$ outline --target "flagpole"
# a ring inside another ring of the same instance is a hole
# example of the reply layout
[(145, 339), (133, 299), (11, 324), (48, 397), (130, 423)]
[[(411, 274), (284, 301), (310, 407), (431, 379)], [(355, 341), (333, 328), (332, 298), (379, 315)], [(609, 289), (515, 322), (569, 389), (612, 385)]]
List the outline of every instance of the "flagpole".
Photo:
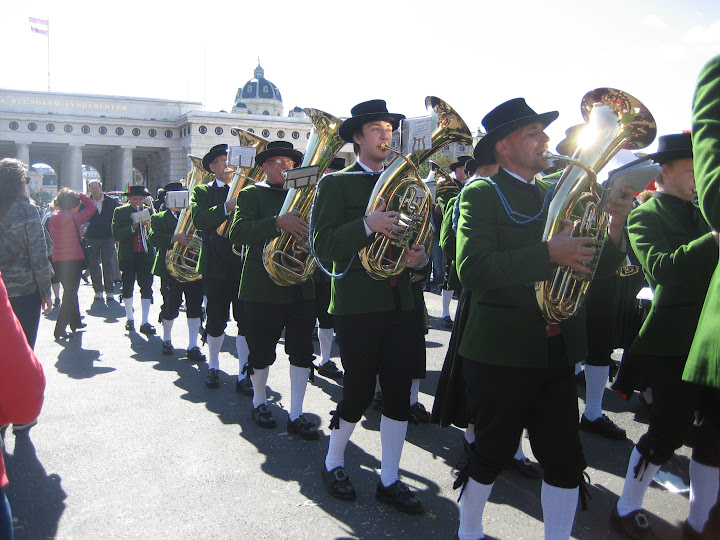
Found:
[(50, 92), (50, 39), (49, 24), (50, 20), (48, 16), (47, 23), (48, 28), (47, 39), (47, 58), (48, 80), (48, 92)]

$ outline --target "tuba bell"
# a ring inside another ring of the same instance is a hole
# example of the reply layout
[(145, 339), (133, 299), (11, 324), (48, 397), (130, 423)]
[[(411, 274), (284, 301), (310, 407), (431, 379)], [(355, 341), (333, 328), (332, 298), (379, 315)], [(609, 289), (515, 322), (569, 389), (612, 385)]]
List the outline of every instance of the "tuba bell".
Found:
[[(303, 110), (309, 117), (313, 126), (301, 165), (301, 167), (317, 166), (319, 170), (316, 182), (303, 188), (289, 189), (282, 207), (278, 215), (283, 215), (289, 212), (296, 212), (298, 217), (309, 223), (318, 180), (346, 142), (339, 137), (339, 129), (343, 121), (321, 110), (307, 108)], [(274, 283), (280, 286), (292, 286), (306, 281), (315, 271), (316, 263), (311, 251), (308, 238), (297, 239), (285, 231), (281, 231), (280, 235), (266, 244), (262, 258), (264, 266)]]
[[(181, 210), (179, 215), (174, 234), (188, 234), (194, 237), (188, 246), (177, 241), (166, 253), (166, 266), (170, 275), (179, 281), (186, 282), (198, 281), (203, 276), (196, 271), (202, 242), (191, 219), (191, 211), (189, 207)], [(202, 165), (202, 158), (194, 155), (187, 155), (192, 163), (192, 168), (187, 177), (187, 188), (190, 193), (195, 185), (208, 182), (215, 178), (213, 174), (205, 171)]]
[(396, 232), (394, 240), (390, 240), (387, 236), (375, 233), (372, 243), (360, 251), (360, 260), (367, 273), (375, 279), (386, 279), (400, 274), (404, 269), (401, 256), (404, 249), (415, 244), (426, 244), (429, 236), (433, 234), (431, 219), (433, 205), (432, 196), (426, 185), (419, 176), (416, 168), (433, 154), (446, 145), (455, 142), (465, 145), (472, 145), (472, 135), (466, 124), (453, 108), (437, 97), (428, 96), (425, 101), (426, 108), (431, 111), (434, 127), (429, 148), (417, 150), (406, 156), (386, 145), (384, 147), (399, 155), (386, 169), (378, 179), (371, 195), (365, 214), (370, 215), (384, 200), (387, 204), (386, 210), (398, 211), (401, 216), (399, 225), (403, 226), (404, 230)]
[(606, 236), (608, 220), (608, 215), (597, 208), (600, 198), (596, 188), (596, 175), (620, 149), (643, 149), (655, 139), (656, 125), (653, 117), (646, 107), (634, 97), (622, 91), (610, 88), (600, 88), (588, 92), (582, 99), (581, 108), (586, 124), (579, 138), (581, 142), (572, 158), (545, 152), (543, 156), (569, 162), (557, 184), (548, 212), (542, 241), (548, 240), (563, 229), (562, 220), (571, 220), (574, 226), (572, 235), (593, 238), (597, 249), (594, 259), (587, 265), (591, 272), (584, 273), (567, 266), (553, 268), (550, 280), (535, 283), (536, 299), (547, 322), (556, 323), (574, 316), (580, 307), (594, 276)]

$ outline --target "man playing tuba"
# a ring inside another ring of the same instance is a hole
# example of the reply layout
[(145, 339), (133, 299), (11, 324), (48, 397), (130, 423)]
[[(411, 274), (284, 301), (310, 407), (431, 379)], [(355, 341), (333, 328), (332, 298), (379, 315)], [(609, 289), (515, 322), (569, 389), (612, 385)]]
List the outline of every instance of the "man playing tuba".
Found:
[[(461, 471), (456, 485), (462, 485), (459, 540), (483, 538), (482, 514), (496, 477), (514, 456), (523, 428), (527, 428), (535, 455), (543, 469), (542, 502), (546, 538), (570, 538), (585, 462), (578, 432), (578, 405), (573, 370), (565, 352), (566, 342), (584, 334), (577, 326), (584, 321), (572, 318), (560, 325), (546, 325), (535, 298), (533, 282), (549, 279), (552, 264), (572, 267), (581, 272), (588, 272), (584, 265), (594, 258), (593, 238), (571, 237), (568, 222), (563, 232), (544, 243), (542, 239), (550, 184), (534, 177), (550, 165), (543, 155), (549, 140), (543, 129), (558, 117), (557, 111), (537, 115), (520, 97), (497, 106), (482, 120), (488, 134), (475, 146), (474, 158), (481, 163), (497, 163), (500, 168), (490, 181), (479, 179), (461, 191), (457, 232), (457, 266), (460, 282), (473, 296), (459, 350), (467, 388), (468, 412), (475, 421), (475, 441), (469, 441), (468, 466)], [(624, 222), (632, 207), (629, 193), (609, 206), (610, 221), (609, 236), (601, 260), (611, 268), (624, 258), (619, 248)]]
[(286, 196), (282, 172), (297, 167), (304, 156), (290, 142), (274, 141), (267, 144), (267, 149), (256, 156), (256, 163), (265, 169), (266, 180), (244, 188), (238, 196), (236, 213), (229, 238), (235, 246), (249, 246), (243, 269), (239, 295), (245, 306), (246, 336), (249, 349), (248, 363), (254, 391), (251, 415), (257, 425), (264, 428), (274, 428), (277, 424), (267, 403), (266, 386), (270, 367), (276, 360), (276, 347), (284, 328), (285, 332), (285, 349), (289, 357), (290, 365), (291, 399), (287, 427), (288, 433), (295, 433), (306, 439), (313, 440), (319, 437), (317, 425), (303, 414), (303, 402), (314, 354), (311, 336), (315, 318), (314, 285), (312, 279), (290, 286), (281, 286), (274, 283), (263, 265), (262, 254), (265, 243), (280, 235), (280, 231), (286, 231), (296, 238), (308, 237), (308, 225), (292, 211), (278, 216)]
[[(409, 417), (411, 376), (408, 367), (410, 363), (408, 343), (414, 321), (409, 271), (395, 277), (377, 280), (366, 273), (356, 253), (373, 242), (375, 232), (394, 240), (393, 232), (401, 230), (398, 212), (385, 211), (385, 202), (367, 217), (365, 210), (389, 151), (381, 146), (391, 144), (392, 133), (398, 126), (404, 115), (388, 113), (384, 100), (373, 100), (356, 105), (352, 110), (352, 117), (344, 121), (339, 132), (342, 139), (353, 144), (357, 160), (351, 167), (322, 179), (317, 191), (314, 239), (315, 253), (319, 260), (332, 260), (336, 275), (350, 265), (345, 277), (332, 279), (330, 312), (334, 318), (345, 376), (342, 399), (330, 424), (331, 431), (328, 452), (321, 468), (322, 480), (332, 496), (345, 500), (355, 500), (356, 493), (344, 468), (344, 452), (356, 424), (372, 400), (378, 372), (385, 402), (380, 429), (382, 449), (381, 477), (376, 489), (376, 500), (394, 505), (401, 512), (416, 514), (424, 512), (422, 504), (399, 479), (398, 470)], [(423, 245), (413, 245), (401, 255), (406, 268), (422, 267), (429, 262)]]

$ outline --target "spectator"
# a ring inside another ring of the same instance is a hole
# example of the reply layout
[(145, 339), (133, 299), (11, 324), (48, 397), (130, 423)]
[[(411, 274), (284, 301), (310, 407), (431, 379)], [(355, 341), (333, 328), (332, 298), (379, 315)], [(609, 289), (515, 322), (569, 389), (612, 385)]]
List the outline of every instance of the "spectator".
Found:
[(49, 293), (51, 270), (49, 265), (44, 233), (37, 208), (30, 201), (26, 188), (26, 180), (27, 166), (16, 159), (7, 158), (0, 161), (0, 269), (11, 305), (22, 327), (30, 347), (34, 348), (38, 329), (41, 309), (45, 314), (50, 311), (51, 305)]
[(114, 209), (121, 205), (117, 200), (103, 192), (101, 183), (97, 180), (92, 180), (87, 184), (90, 194), (97, 208), (97, 212), (91, 215), (85, 235), (89, 251), (89, 270), (92, 283), (95, 293), (95, 299), (103, 300), (103, 290), (109, 303), (114, 300), (114, 263), (116, 256), (116, 248), (111, 228)]

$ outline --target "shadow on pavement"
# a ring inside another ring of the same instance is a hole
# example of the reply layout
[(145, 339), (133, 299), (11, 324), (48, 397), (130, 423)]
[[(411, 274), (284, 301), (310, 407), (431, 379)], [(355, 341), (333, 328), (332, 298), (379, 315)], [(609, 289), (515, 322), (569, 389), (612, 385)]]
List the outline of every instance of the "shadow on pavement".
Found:
[[(4, 454), (9, 484), (6, 491), (13, 513), (15, 540), (53, 539), (56, 535), (59, 521), (65, 509), (66, 494), (61, 485), (61, 478), (56, 474), (48, 474), (38, 459), (34, 446), (30, 438), (30, 431), (22, 431), (15, 435), (14, 448), (12, 455)], [(10, 432), (5, 437), (11, 437)]]
[(58, 355), (55, 366), (58, 372), (67, 375), (71, 378), (76, 379), (86, 379), (114, 371), (116, 370), (112, 367), (103, 367), (95, 365), (95, 362), (99, 360), (100, 355), (100, 351), (95, 349), (87, 350), (82, 348), (83, 332), (74, 332), (69, 339), (57, 341), (64, 348)]

